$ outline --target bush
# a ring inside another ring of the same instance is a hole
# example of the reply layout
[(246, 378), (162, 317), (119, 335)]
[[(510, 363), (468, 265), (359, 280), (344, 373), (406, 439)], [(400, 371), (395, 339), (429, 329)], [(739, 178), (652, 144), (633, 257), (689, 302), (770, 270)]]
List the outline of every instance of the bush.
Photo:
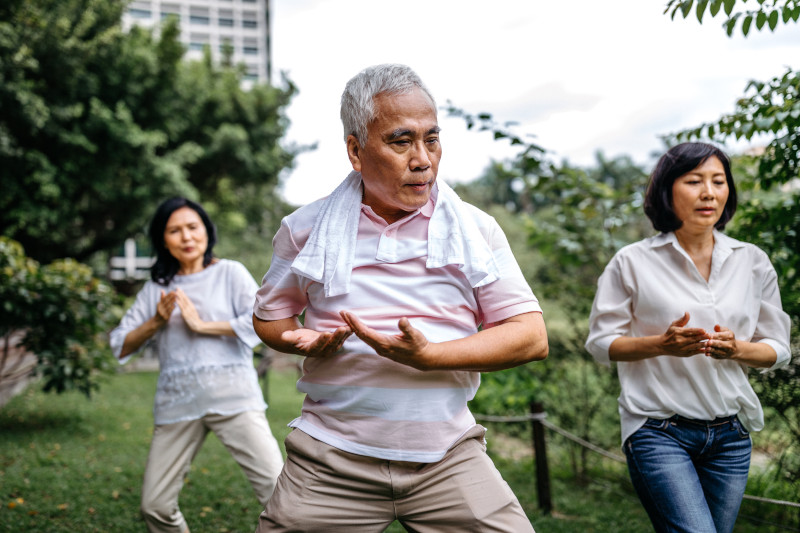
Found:
[(16, 331), (25, 332), (20, 345), (37, 356), (37, 373), (43, 380), (43, 390), (59, 392), (77, 389), (89, 397), (98, 386), (98, 371), (111, 371), (114, 362), (106, 340), (106, 332), (119, 320), (119, 307), (115, 305), (116, 295), (109, 285), (94, 277), (90, 268), (71, 259), (58, 260), (44, 267), (24, 255), (23, 246), (12, 240), (0, 236), (0, 294), (3, 304), (0, 314), (0, 331), (5, 339), (6, 351), (10, 337)]

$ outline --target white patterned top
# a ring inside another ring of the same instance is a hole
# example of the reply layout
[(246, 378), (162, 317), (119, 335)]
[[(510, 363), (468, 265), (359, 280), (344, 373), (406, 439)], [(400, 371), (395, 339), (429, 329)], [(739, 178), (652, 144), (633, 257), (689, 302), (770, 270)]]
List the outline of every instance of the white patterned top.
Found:
[[(109, 337), (114, 356), (120, 355), (127, 334), (153, 316), (162, 291), (169, 292), (180, 287), (193, 302), (202, 321), (229, 321), (237, 336), (201, 335), (190, 330), (181, 316), (180, 308), (176, 306), (166, 326), (159, 330), (148, 342), (156, 350), (160, 364), (160, 373), (155, 397), (154, 416), (156, 425), (196, 419), (210, 413), (227, 415), (266, 408), (253, 363), (253, 348), (261, 342), (252, 327), (252, 312), (257, 283), (241, 263), (223, 259), (192, 275), (176, 275), (170, 284), (165, 287), (149, 280), (139, 292), (135, 302)], [(119, 361), (122, 365), (129, 360), (129, 356)]]

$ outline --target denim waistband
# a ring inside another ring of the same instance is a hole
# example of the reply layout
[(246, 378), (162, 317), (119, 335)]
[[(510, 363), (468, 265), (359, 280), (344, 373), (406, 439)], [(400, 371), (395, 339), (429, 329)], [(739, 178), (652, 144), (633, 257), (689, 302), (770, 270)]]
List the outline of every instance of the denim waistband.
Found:
[(720, 426), (732, 423), (733, 421), (737, 419), (737, 415), (732, 415), (725, 417), (720, 417), (713, 420), (702, 420), (686, 418), (679, 415), (675, 415), (667, 419), (671, 422), (682, 424), (688, 424), (706, 427)]

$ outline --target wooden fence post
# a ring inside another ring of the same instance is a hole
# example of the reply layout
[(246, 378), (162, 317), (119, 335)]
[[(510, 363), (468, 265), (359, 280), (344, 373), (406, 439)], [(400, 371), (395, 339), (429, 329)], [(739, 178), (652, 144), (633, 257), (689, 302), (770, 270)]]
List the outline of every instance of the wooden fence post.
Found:
[(540, 402), (532, 402), (530, 405), (530, 411), (533, 416), (531, 421), (532, 429), (532, 435), (536, 472), (536, 480), (538, 503), (544, 514), (549, 514), (552, 510), (552, 505), (549, 470), (547, 462), (544, 427), (541, 421), (541, 417), (545, 414), (543, 406)]

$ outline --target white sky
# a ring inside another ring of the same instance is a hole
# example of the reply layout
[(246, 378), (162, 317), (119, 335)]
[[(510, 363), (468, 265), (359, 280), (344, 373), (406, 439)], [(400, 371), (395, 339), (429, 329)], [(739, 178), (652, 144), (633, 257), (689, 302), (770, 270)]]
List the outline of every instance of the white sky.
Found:
[[(287, 140), (302, 145), (317, 143), (317, 149), (297, 156), (295, 168), (284, 177), (284, 197), (299, 206), (329, 193), (350, 171), (339, 118), (339, 100), (346, 81), (365, 67), (380, 63), (403, 63), (416, 70), (442, 107), (449, 101), (469, 113), (489, 112), (498, 121), (517, 121), (516, 133), (529, 134), (557, 160), (567, 159), (574, 164), (591, 166), (599, 149), (609, 157), (627, 154), (650, 169), (653, 152), (664, 148), (659, 136), (702, 124), (732, 111), (750, 79), (766, 81), (785, 72), (786, 68), (800, 69), (800, 24), (781, 25), (775, 32), (751, 32), (750, 36), (729, 38), (721, 26), (722, 17), (706, 18), (701, 26), (693, 14), (687, 20), (662, 14), (667, 0), (406, 0), (398, 3), (375, 0), (271, 0), (273, 81), (279, 84), (281, 70), (300, 88), (287, 113), (292, 123)], [(477, 179), (492, 159), (506, 159), (516, 152), (504, 141), (493, 141), (489, 132), (468, 131), (463, 120), (439, 112), (444, 153), (438, 177), (452, 183)]]

